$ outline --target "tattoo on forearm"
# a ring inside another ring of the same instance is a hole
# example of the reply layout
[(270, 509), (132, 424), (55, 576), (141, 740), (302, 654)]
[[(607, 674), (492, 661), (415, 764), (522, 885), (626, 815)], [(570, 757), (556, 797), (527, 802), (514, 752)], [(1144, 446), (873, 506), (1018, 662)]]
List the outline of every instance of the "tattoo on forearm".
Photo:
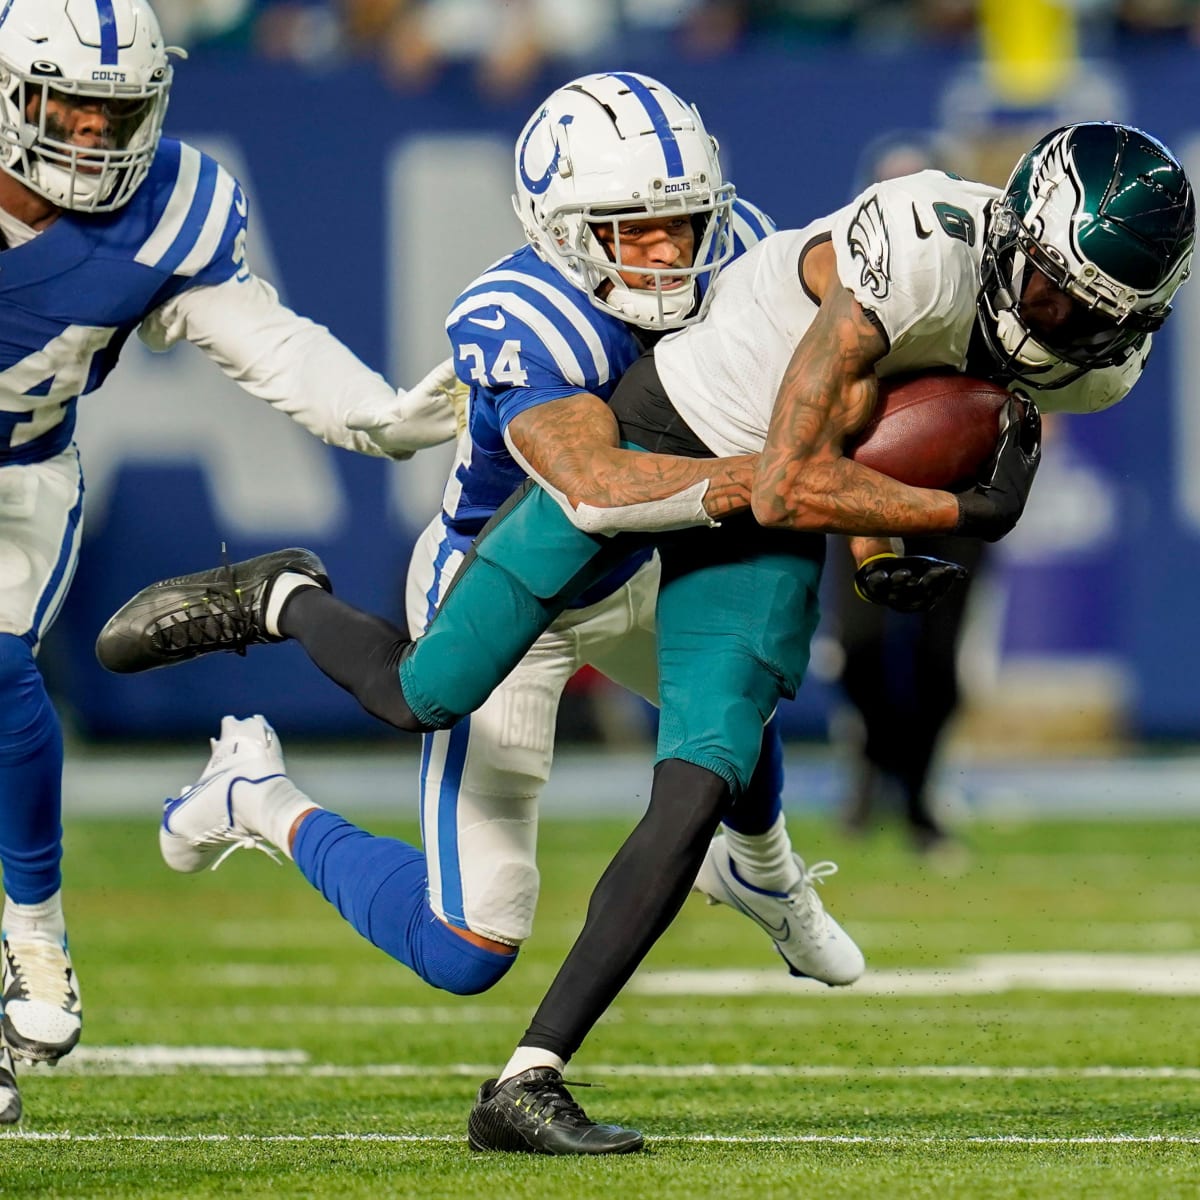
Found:
[(886, 351), (886, 341), (848, 290), (838, 287), (826, 296), (812, 325), (798, 344), (781, 383), (755, 482), (755, 511), (765, 523), (862, 535), (902, 534), (952, 527), (954, 516), (946, 494), (908, 487), (842, 457), (842, 443), (862, 427), (873, 412), (878, 393), (874, 365)]
[(596, 397), (583, 395), (529, 409), (510, 424), (510, 434), (533, 470), (575, 504), (582, 502), (598, 507), (616, 507), (659, 500), (679, 493), (702, 481), (709, 481), (703, 504), (709, 516), (718, 519), (749, 508), (757, 454), (721, 459), (696, 459), (620, 449), (616, 422), (607, 406)]
[(704, 506), (707, 513), (713, 520), (749, 510), (751, 501), (754, 472), (758, 459), (758, 455), (746, 455), (739, 458), (699, 461), (699, 465), (714, 467), (718, 464), (723, 465), (710, 476), (710, 484), (704, 495)]

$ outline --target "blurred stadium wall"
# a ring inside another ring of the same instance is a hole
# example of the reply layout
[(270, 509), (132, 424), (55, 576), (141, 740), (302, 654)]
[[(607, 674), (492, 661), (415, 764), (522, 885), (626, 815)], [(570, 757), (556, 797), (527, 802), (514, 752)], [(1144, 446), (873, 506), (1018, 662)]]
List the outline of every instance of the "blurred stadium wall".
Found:
[[(326, 449), (283, 417), (245, 396), (191, 347), (157, 358), (132, 340), (108, 385), (80, 406), (80, 435), (89, 490), (87, 538), (71, 601), (43, 650), (47, 672), (78, 734), (98, 738), (173, 737), (211, 732), (214, 716), (231, 709), (266, 712), (296, 735), (367, 736), (381, 731), (291, 646), (129, 679), (104, 675), (89, 650), (102, 621), (135, 589), (154, 578), (214, 564), (224, 541), (233, 560), (286, 544), (308, 544), (325, 558), (341, 595), (381, 612), (399, 612), (405, 563), (413, 538), (437, 506), (448, 457), (436, 450), (396, 466)], [(441, 320), (457, 290), (520, 238), (509, 204), (511, 144), (534, 102), (571, 73), (544, 71), (527, 94), (484, 100), (471, 73), (451, 68), (431, 90), (407, 95), (361, 64), (315, 72), (210, 50), (179, 66), (167, 130), (216, 154), (242, 181), (251, 201), (250, 261), (297, 310), (324, 323), (397, 384), (412, 383), (446, 353)], [(1200, 648), (1191, 616), (1200, 582), (1200, 284), (1189, 284), (1133, 398), (1110, 413), (1056, 424), (1027, 518), (1002, 548), (1002, 565), (983, 605), (970, 652), (972, 693), (988, 700), (966, 719), (979, 738), (1064, 744), (1077, 736), (1193, 737), (1199, 733)], [(739, 192), (791, 226), (846, 202), (860, 149), (887, 128), (936, 129), (957, 140), (965, 168), (998, 182), (1018, 149), (1065, 117), (1130, 119), (1168, 142), (1200, 177), (1200, 79), (1195, 48), (1168, 38), (1123, 50), (1119, 65), (1083, 62), (1052, 101), (1009, 107), (973, 58), (951, 50), (763, 49), (700, 62), (645, 57), (572, 65), (572, 69), (634, 68), (658, 75), (701, 106)], [(818, 677), (783, 716), (794, 736), (822, 736), (831, 692)]]

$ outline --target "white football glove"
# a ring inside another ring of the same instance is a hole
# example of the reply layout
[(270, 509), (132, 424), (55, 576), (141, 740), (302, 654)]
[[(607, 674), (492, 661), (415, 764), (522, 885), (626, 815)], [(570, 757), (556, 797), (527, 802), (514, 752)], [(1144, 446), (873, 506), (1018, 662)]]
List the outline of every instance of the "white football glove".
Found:
[(437, 366), (409, 391), (399, 390), (393, 400), (386, 402), (371, 402), (353, 409), (346, 417), (347, 428), (365, 433), (386, 456), (399, 460), (408, 459), (418, 450), (441, 444), (458, 436), (465, 422), (465, 409), (469, 390), (456, 376), (452, 359), (448, 358)]

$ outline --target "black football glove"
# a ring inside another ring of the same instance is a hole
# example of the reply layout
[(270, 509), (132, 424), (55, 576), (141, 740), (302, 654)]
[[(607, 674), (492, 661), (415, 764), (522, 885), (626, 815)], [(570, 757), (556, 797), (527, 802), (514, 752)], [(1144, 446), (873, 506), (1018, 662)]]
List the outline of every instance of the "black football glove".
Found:
[(933, 557), (885, 553), (871, 556), (859, 566), (854, 577), (855, 590), (863, 600), (906, 613), (925, 611), (933, 607), (970, 574), (966, 568), (956, 563)]
[(1041, 444), (1041, 414), (1034, 401), (1012, 397), (1003, 410), (1002, 432), (991, 460), (974, 487), (958, 496), (959, 518), (953, 533), (994, 542), (1005, 536), (1014, 527), (1022, 513), (1040, 462)]

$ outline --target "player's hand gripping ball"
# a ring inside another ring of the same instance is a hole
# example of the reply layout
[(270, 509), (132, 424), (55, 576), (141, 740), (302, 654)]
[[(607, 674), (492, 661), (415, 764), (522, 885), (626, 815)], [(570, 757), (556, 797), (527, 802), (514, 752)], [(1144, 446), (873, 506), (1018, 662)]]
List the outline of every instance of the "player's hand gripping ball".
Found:
[(1040, 463), (1041, 445), (1041, 419), (1037, 404), (1031, 399), (1021, 400), (1013, 396), (1004, 410), (1001, 437), (990, 460), (973, 487), (958, 495), (959, 517), (955, 532), (961, 535), (979, 537), (989, 541), (999, 540), (1015, 526), (1022, 513)]

